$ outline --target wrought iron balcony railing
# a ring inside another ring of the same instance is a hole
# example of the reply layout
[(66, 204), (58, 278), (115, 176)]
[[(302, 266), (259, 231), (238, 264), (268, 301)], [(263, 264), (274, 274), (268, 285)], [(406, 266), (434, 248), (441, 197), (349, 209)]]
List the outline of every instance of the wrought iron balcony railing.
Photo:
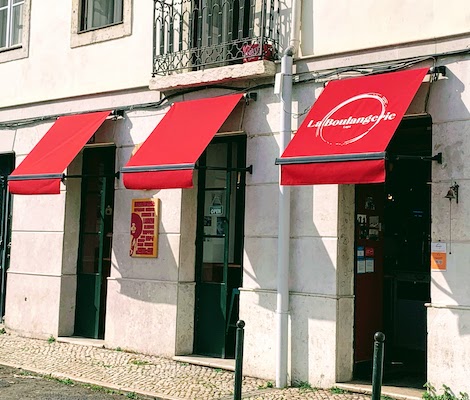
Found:
[(167, 75), (175, 71), (191, 71), (264, 59), (272, 60), (277, 58), (278, 53), (279, 23), (279, 0), (154, 0), (154, 42), (153, 75)]

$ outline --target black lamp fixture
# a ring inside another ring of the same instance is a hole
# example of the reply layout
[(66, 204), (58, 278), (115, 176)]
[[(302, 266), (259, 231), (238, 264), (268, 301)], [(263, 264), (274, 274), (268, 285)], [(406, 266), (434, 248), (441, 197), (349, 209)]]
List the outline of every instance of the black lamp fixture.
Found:
[(455, 199), (457, 204), (458, 204), (459, 185), (455, 182), (454, 181), (454, 185), (450, 186), (445, 198), (449, 199), (449, 201), (452, 201), (454, 199)]
[(454, 184), (450, 186), (447, 193), (444, 197), (445, 198), (449, 199), (449, 208), (450, 206), (449, 213), (449, 254), (452, 254), (451, 246), (452, 244), (452, 214), (451, 216), (452, 208), (452, 200), (456, 199), (456, 204), (458, 204), (459, 185), (455, 182), (454, 183)]

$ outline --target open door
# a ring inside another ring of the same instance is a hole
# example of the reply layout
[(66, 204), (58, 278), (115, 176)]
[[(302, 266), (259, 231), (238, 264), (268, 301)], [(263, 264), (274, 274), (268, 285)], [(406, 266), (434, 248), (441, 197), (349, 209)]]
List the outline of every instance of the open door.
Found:
[(92, 338), (103, 338), (106, 305), (107, 279), (110, 275), (112, 240), (113, 224), (115, 147), (107, 147), (103, 148), (85, 148), (83, 157), (82, 192), (80, 226), (79, 251), (77, 270), (77, 293), (75, 323), (75, 335)]
[(430, 299), (431, 162), (420, 160), (417, 156), (429, 157), (431, 153), (431, 121), (429, 117), (403, 119), (388, 148), (387, 178), (385, 184), (369, 185), (356, 185), (355, 331), (354, 356), (356, 378), (370, 378), (373, 352), (373, 334), (380, 330), (386, 334), (385, 351), (384, 384), (422, 388), (426, 380), (427, 321), (425, 305)]
[(242, 278), (243, 240), (245, 181), (246, 136), (236, 136), (228, 138), (215, 138), (199, 161), (197, 246), (196, 251), (196, 296), (194, 353), (221, 358), (230, 358), (234, 356), (235, 342), (235, 324), (238, 319), (239, 289)]

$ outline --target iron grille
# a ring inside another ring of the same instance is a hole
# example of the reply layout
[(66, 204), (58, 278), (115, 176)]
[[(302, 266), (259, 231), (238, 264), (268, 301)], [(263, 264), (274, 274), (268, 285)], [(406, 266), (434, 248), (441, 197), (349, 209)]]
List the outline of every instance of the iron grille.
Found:
[(264, 59), (271, 60), (277, 58), (278, 51), (279, 25), (279, 0), (154, 0), (154, 42), (153, 75), (167, 75), (174, 71), (190, 71)]

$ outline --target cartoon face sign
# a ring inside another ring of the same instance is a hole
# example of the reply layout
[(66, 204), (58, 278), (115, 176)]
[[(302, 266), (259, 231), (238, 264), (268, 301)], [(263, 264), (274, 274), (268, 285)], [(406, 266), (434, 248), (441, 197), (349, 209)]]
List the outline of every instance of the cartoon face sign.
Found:
[(137, 241), (138, 237), (142, 234), (143, 224), (143, 222), (141, 218), (138, 214), (132, 212), (131, 217), (131, 228), (130, 226), (131, 240), (130, 253), (131, 257), (135, 253), (137, 246)]

